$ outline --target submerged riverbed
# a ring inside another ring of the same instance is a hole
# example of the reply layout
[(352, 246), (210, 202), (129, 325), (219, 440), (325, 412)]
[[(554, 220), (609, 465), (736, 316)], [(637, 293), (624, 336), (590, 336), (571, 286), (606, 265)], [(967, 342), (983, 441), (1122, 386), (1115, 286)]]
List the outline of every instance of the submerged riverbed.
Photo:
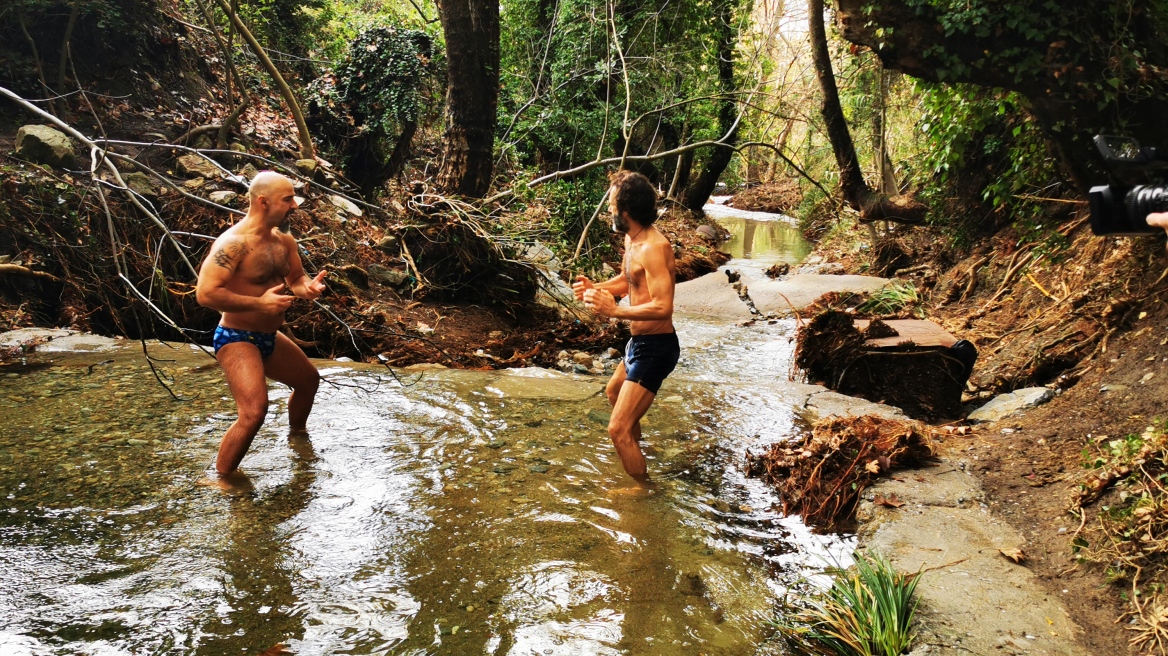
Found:
[(733, 328), (720, 321), (678, 317), (684, 357), (644, 421), (646, 450), (658, 487), (648, 498), (622, 495), (627, 480), (604, 431), (609, 412), (601, 379), (539, 370), (397, 372), (397, 380), (385, 368), (319, 362), (324, 378), (306, 440), (287, 437), (284, 387), (272, 384), (270, 416), (243, 464), (250, 484), (230, 492), (205, 484), (216, 447), (235, 410), (214, 360), (189, 348), (150, 347), (183, 401), (176, 401), (156, 382), (141, 352), (50, 354), (0, 373), (0, 604), (0, 649), (17, 654), (255, 653), (282, 642), (298, 654), (776, 654), (768, 641), (775, 594), (849, 552), (850, 539), (812, 535), (797, 519), (782, 517), (768, 488), (740, 474), (745, 449), (795, 435), (799, 421), (782, 391), (790, 368), (792, 322), (780, 321)]

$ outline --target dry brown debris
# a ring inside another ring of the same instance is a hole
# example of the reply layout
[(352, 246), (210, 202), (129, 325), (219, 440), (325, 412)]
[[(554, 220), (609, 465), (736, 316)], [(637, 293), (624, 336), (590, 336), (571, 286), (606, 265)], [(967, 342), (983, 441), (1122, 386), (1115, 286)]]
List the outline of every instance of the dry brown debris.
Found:
[(872, 416), (855, 417), (834, 417), (818, 422), (809, 433), (795, 443), (776, 443), (761, 455), (748, 454), (746, 466), (748, 475), (761, 477), (781, 493), (784, 514), (800, 514), (807, 524), (824, 529), (832, 529), (850, 520), (861, 492), (879, 477), (894, 468), (919, 466), (935, 453), (929, 439), (908, 422)]

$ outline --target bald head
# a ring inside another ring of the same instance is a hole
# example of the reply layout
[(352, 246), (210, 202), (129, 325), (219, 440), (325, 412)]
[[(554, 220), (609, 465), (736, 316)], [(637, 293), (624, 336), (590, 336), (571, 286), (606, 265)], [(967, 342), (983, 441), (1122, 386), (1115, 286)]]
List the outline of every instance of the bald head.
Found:
[(264, 171), (256, 175), (249, 188), (249, 196), (250, 206), (247, 214), (257, 218), (264, 223), (273, 226), (279, 226), (285, 219), (289, 212), (298, 207), (293, 184), (286, 176), (270, 171)]
[(249, 199), (253, 204), (259, 197), (271, 198), (276, 195), (288, 192), (294, 188), (291, 182), (287, 177), (273, 171), (262, 171), (255, 176), (249, 187)]

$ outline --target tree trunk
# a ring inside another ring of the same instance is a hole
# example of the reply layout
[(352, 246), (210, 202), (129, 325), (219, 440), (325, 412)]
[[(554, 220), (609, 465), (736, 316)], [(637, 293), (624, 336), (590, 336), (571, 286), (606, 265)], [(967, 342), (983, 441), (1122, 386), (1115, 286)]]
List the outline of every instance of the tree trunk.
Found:
[[(1038, 7), (1038, 3), (1018, 3), (1005, 0), (978, 0), (985, 20), (963, 23), (933, 5), (892, 0), (838, 0), (838, 23), (845, 40), (871, 48), (887, 67), (924, 80), (951, 84), (965, 82), (1017, 92), (1031, 101), (1030, 111), (1060, 157), (1068, 175), (1083, 191), (1103, 178), (1103, 163), (1091, 141), (1094, 134), (1131, 133), (1147, 143), (1168, 144), (1168, 121), (1163, 120), (1168, 103), (1168, 83), (1151, 71), (1168, 69), (1168, 56), (1153, 4), (1127, 0), (1089, 0), (1061, 4), (1054, 13)], [(1027, 12), (1021, 22), (1017, 15), (1019, 11)]]
[(824, 22), (824, 9), (823, 0), (808, 0), (809, 25), (813, 62), (824, 96), (821, 111), (839, 170), (841, 191), (845, 202), (860, 213), (862, 221), (885, 220), (902, 223), (915, 224), (924, 222), (925, 206), (914, 199), (906, 197), (888, 197), (874, 192), (865, 181), (840, 102), (828, 47)]
[[(722, 101), (719, 113), (719, 136), (729, 135), (724, 142), (732, 147), (737, 141), (737, 126), (738, 112), (735, 98), (734, 63), (734, 55), (737, 42), (733, 26), (734, 14), (734, 2), (730, 0), (720, 0), (716, 18), (720, 32), (717, 47), (719, 89), (728, 96)], [(720, 177), (732, 159), (734, 152), (731, 148), (716, 147), (710, 154), (698, 176), (685, 190), (683, 204), (692, 211), (700, 211), (708, 201)]]
[(446, 130), (442, 139), (443, 148), (442, 163), (438, 173), (438, 184), (445, 192), (472, 197), (482, 197), (490, 187), (493, 164), (492, 157), (494, 132), (496, 127), (499, 77), (499, 6), (497, 1), (479, 0), (440, 0), (439, 11), (446, 43), (448, 68), (445, 116)]

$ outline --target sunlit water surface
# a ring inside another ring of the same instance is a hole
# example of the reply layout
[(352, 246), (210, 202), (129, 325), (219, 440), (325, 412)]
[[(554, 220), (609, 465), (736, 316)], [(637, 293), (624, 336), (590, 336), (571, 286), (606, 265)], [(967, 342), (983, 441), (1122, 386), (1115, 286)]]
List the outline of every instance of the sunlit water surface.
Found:
[(235, 408), (216, 364), (203, 353), (152, 345), (184, 401), (176, 402), (155, 381), (140, 352), (57, 354), (0, 373), (0, 654), (254, 654), (282, 642), (299, 654), (778, 654), (771, 641), (774, 600), (789, 585), (846, 556), (849, 539), (813, 535), (795, 518), (782, 517), (768, 488), (740, 473), (746, 449), (794, 436), (798, 420), (782, 392), (790, 364), (792, 325), (782, 321), (738, 328), (714, 321), (678, 318), (684, 357), (645, 419), (645, 448), (659, 489), (648, 498), (613, 494), (628, 484), (604, 430), (609, 411), (600, 379), (535, 370), (401, 374), (402, 385), (380, 367), (318, 363), (325, 378), (306, 440), (287, 437), (284, 387), (271, 385), (272, 411), (243, 464), (251, 486), (230, 492), (201, 484)]

